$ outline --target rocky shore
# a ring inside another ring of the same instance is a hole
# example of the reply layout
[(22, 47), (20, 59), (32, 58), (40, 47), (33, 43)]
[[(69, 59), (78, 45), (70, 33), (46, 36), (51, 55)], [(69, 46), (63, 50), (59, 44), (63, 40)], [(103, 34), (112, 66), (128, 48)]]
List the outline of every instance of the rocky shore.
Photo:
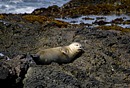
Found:
[[(98, 27), (89, 28), (84, 25), (80, 24), (71, 24), (63, 21), (55, 20), (55, 17), (67, 16), (74, 17), (81, 15), (80, 12), (75, 14), (77, 15), (67, 13), (66, 9), (70, 7), (76, 8), (77, 11), (80, 4), (74, 4), (80, 2), (83, 7), (83, 0), (73, 0), (67, 4), (63, 6), (66, 8), (54, 6), (46, 8), (37, 9), (31, 14), (1, 14), (0, 17), (0, 75), (0, 79), (1, 87), (8, 88), (129, 88), (130, 86), (130, 28), (121, 28), (117, 26), (113, 26), (107, 27), (103, 25)], [(49, 65), (36, 65), (30, 56), (31, 54), (35, 54), (39, 49), (44, 49), (52, 47), (62, 46), (70, 44), (75, 41), (80, 42), (84, 47), (85, 53), (81, 57), (77, 58), (74, 62), (60, 65), (56, 63), (53, 63)], [(61, 10), (66, 12), (59, 13)], [(84, 11), (90, 10), (89, 8)], [(73, 13), (75, 12), (70, 12)], [(83, 11), (82, 12), (83, 15)]]

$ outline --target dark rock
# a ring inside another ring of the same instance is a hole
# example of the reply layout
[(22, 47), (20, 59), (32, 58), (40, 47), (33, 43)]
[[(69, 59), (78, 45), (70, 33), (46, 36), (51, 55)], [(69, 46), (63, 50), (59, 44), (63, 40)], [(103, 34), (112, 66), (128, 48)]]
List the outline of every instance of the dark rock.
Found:
[(117, 18), (111, 21), (111, 22), (116, 24), (120, 24), (123, 23), (124, 19), (123, 21), (123, 18)]
[(100, 25), (104, 25), (110, 23), (102, 20), (95, 20), (97, 21), (93, 22), (93, 24)]
[(130, 38), (128, 37), (123, 37), (119, 40), (121, 43), (122, 44), (129, 44), (130, 42)]
[[(0, 57), (0, 81), (1, 85), (7, 88), (63, 88), (87, 88), (85, 87), (94, 88), (121, 88), (129, 88), (130, 80), (129, 72), (130, 62), (129, 58), (130, 56), (130, 33), (126, 33), (118, 32), (107, 30), (100, 30), (96, 28), (92, 28), (90, 29), (85, 27), (81, 25), (69, 25), (61, 27), (57, 27), (57, 25), (52, 23), (53, 24), (34, 22), (30, 22), (22, 18), (22, 15), (6, 15), (4, 21), (8, 22), (9, 25), (4, 25), (6, 24), (1, 23), (0, 38), (0, 53), (5, 53), (3, 54), (11, 59), (7, 61), (5, 57)], [(74, 62), (67, 64), (59, 65), (55, 63), (48, 65), (36, 65), (30, 56), (30, 54), (35, 54), (39, 49), (43, 49), (47, 48), (60, 46), (69, 44), (74, 41), (82, 43), (84, 47), (85, 53), (81, 57), (77, 58)], [(4, 85), (7, 84), (9, 85)]]
[(8, 68), (0, 67), (0, 78), (1, 80), (9, 78), (8, 77), (9, 73), (9, 69)]
[[(51, 87), (58, 88), (64, 87), (67, 88), (79, 88), (80, 86), (80, 82), (74, 77), (70, 74), (65, 72), (63, 72), (62, 68), (58, 65), (54, 63), (51, 65), (46, 65), (42, 66), (32, 67), (29, 68), (27, 73), (26, 76), (26, 77), (23, 82), (24, 84), (24, 88), (38, 88), (36, 87), (40, 86), (48, 88), (53, 88)], [(58, 68), (60, 69), (57, 69)], [(37, 81), (38, 80), (40, 81)]]
[[(29, 61), (29, 58), (25, 58), (23, 55), (19, 55), (14, 58), (9, 60), (1, 60), (0, 69), (0, 81), (2, 84), (1, 86), (5, 87), (8, 88), (6, 87), (15, 88), (22, 88), (22, 81), (26, 73), (28, 68), (31, 64), (31, 61)], [(7, 83), (8, 83), (8, 85), (4, 85)]]
[(104, 40), (103, 44), (106, 46), (112, 46), (116, 44), (117, 44), (117, 40), (114, 38), (110, 38), (112, 39), (108, 39)]
[(58, 6), (54, 5), (52, 6), (47, 7), (49, 8), (43, 8), (37, 9), (32, 12), (32, 14), (42, 15), (49, 16), (55, 16), (55, 18), (57, 13), (57, 16), (59, 11), (60, 13), (60, 8)]
[(75, 15), (71, 17), (73, 19), (81, 17), (80, 15)]

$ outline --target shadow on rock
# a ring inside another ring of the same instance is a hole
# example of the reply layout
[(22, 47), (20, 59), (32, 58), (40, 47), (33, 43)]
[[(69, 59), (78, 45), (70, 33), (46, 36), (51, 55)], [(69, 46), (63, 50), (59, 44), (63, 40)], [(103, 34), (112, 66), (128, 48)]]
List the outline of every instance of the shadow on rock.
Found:
[[(19, 55), (15, 57), (14, 58), (9, 60), (3, 59), (0, 60), (0, 81), (2, 85), (0, 86), (3, 86), (5, 88), (23, 88), (23, 86), (22, 81), (28, 69), (31, 64), (35, 64), (31, 61), (31, 58), (30, 58), (25, 55)], [(8, 85), (5, 85), (6, 84)]]

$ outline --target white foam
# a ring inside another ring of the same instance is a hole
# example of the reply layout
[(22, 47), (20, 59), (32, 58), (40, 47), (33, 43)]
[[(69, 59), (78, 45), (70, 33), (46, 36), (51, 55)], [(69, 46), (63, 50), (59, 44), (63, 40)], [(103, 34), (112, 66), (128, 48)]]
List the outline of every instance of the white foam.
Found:
[(0, 53), (0, 57), (1, 55), (3, 58), (4, 54), (2, 53)]
[(20, 8), (14, 10), (16, 11), (12, 10), (14, 11), (9, 11), (9, 13), (30, 13), (36, 8), (32, 7), (23, 7), (25, 8)]
[(20, 0), (10, 0), (9, 3), (14, 4), (20, 3), (24, 1)]
[(30, 13), (36, 9), (39, 8), (44, 8), (42, 7), (46, 8), (53, 5), (58, 5), (59, 7), (66, 3), (70, 1), (71, 0), (1, 0), (3, 1), (0, 0), (0, 13)]

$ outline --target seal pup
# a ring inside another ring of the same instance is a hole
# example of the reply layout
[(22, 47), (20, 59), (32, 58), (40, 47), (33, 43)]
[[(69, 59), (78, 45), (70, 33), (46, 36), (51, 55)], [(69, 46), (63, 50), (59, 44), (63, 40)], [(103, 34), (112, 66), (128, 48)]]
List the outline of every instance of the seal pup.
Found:
[(81, 56), (84, 52), (83, 48), (81, 44), (77, 42), (75, 42), (67, 46), (59, 47), (52, 48), (41, 50), (35, 55), (31, 55), (31, 56), (36, 63), (37, 64), (41, 65), (50, 64), (53, 62), (55, 62), (59, 64), (71, 63), (72, 62), (77, 58)]

